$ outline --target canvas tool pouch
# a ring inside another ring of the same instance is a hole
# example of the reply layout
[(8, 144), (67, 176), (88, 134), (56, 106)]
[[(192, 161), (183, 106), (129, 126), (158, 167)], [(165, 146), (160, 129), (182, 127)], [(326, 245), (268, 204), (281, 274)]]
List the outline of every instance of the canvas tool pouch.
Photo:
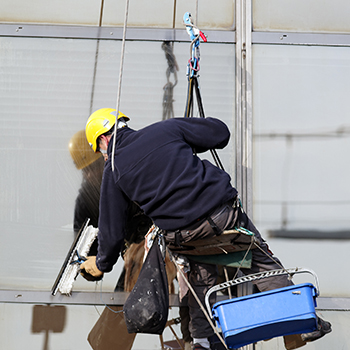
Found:
[(122, 311), (123, 307), (121, 306), (111, 306), (105, 308), (98, 320), (90, 332), (88, 336), (88, 341), (93, 350), (102, 350), (119, 349), (128, 350), (132, 349), (132, 348), (136, 334), (129, 334), (125, 323), (124, 316)]
[(136, 283), (124, 305), (123, 311), (128, 332), (133, 333), (162, 334), (167, 322), (169, 305), (169, 295), (168, 284), (164, 260), (158, 244), (158, 239), (155, 239), (148, 253)]
[(301, 347), (307, 344), (305, 341), (303, 341), (300, 334), (294, 334), (290, 335), (284, 336), (284, 344), (286, 349), (289, 350), (296, 349)]

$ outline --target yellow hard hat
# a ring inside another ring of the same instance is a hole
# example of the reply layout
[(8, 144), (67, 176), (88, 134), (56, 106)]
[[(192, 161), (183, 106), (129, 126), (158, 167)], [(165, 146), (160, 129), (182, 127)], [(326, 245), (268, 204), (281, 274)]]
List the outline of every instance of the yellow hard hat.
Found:
[[(97, 146), (97, 140), (99, 136), (105, 133), (111, 129), (114, 125), (116, 120), (116, 109), (108, 108), (103, 108), (94, 112), (89, 118), (87, 122), (85, 131), (86, 133), (86, 137), (91, 148), (96, 152)], [(119, 111), (118, 119), (123, 118), (127, 121), (130, 119), (125, 115)]]
[(86, 167), (98, 159), (101, 155), (93, 152), (88, 143), (85, 134), (85, 130), (81, 130), (76, 133), (73, 136), (70, 140), (69, 145), (68, 145), (70, 153), (75, 165), (76, 165), (77, 169), (82, 169)]

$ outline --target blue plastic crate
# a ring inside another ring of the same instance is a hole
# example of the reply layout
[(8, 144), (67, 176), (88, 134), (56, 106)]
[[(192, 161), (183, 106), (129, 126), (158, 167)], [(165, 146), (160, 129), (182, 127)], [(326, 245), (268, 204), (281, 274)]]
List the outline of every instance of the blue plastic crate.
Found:
[(262, 340), (284, 335), (304, 333), (316, 330), (317, 326), (317, 319), (315, 311), (317, 291), (315, 287), (310, 283), (306, 283), (245, 296), (215, 303), (212, 309), (213, 316), (218, 325), (221, 329), (226, 343), (230, 349), (239, 347)]

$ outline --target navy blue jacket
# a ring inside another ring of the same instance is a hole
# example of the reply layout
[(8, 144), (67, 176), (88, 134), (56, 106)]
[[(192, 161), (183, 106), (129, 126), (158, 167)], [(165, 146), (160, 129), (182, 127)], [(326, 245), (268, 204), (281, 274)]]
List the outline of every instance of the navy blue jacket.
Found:
[(136, 202), (158, 227), (167, 230), (173, 230), (184, 228), (211, 211), (219, 205), (231, 199), (238, 194), (236, 189), (231, 186), (229, 175), (206, 160), (202, 160), (192, 152), (194, 148), (199, 153), (212, 149), (220, 149), (226, 146), (231, 136), (226, 125), (218, 119), (210, 118), (175, 118), (156, 123), (137, 131), (125, 127), (117, 131), (114, 166), (112, 173), (111, 156), (114, 139), (112, 138), (107, 150), (109, 158), (105, 165), (101, 188), (99, 224), (99, 248), (97, 256), (97, 267), (104, 272), (109, 272), (118, 259), (123, 243), (128, 204), (131, 200)]

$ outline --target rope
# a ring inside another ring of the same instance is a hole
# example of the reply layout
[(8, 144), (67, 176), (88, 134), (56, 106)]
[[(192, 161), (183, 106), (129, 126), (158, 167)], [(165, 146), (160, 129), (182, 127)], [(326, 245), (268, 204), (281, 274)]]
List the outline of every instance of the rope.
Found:
[[(177, 75), (178, 67), (175, 56), (173, 52), (173, 44), (168, 41), (164, 41), (161, 46), (165, 53), (165, 55), (168, 65), (166, 72), (167, 82), (163, 88), (164, 92), (163, 99), (163, 113), (162, 120), (170, 119), (174, 117), (173, 100), (174, 102), (173, 95), (173, 90), (177, 83)], [(174, 74), (174, 84), (170, 80), (170, 74)]]
[(237, 271), (233, 279), (233, 281), (236, 277), (250, 249), (252, 249), (252, 245), (254, 245), (270, 259), (276, 264), (283, 270), (287, 272), (291, 279), (293, 276), (288, 271), (280, 262), (273, 258), (273, 256), (261, 248), (259, 244), (254, 240), (254, 233), (247, 229), (242, 227), (237, 227), (236, 230), (241, 232), (244, 233), (248, 234), (252, 236), (252, 240), (250, 245), (243, 259), (241, 264), (237, 269)]
[(119, 79), (117, 96), (116, 113), (116, 121), (114, 127), (114, 139), (112, 151), (112, 171), (114, 171), (114, 160), (115, 148), (117, 132), (118, 117), (119, 111), (120, 99), (121, 91), (121, 87), (123, 71), (124, 62), (125, 46), (126, 31), (129, 7), (129, 0), (126, 0), (125, 13), (124, 22), (122, 43), (121, 58), (120, 62)]
[[(254, 243), (257, 248), (259, 249), (268, 257), (275, 263), (283, 270), (287, 272), (288, 272), (287, 269), (284, 268), (281, 263), (280, 263), (269, 254), (265, 251), (256, 243)], [(292, 275), (288, 273), (290, 276), (292, 279)]]
[(118, 311), (114, 310), (105, 303), (102, 299), (102, 284), (103, 280), (101, 280), (100, 283), (100, 300), (103, 305), (112, 312), (116, 314), (124, 312), (123, 311), (123, 309)]
[[(100, 39), (98, 39), (96, 43), (96, 47), (94, 65), (93, 74), (92, 87), (91, 91), (90, 104), (89, 115), (93, 114), (92, 113), (94, 98), (95, 90), (96, 76), (99, 53)], [(101, 1), (101, 2), (99, 18), (99, 22), (98, 27), (101, 27), (102, 25), (102, 21), (104, 5), (104, 0)]]
[(233, 280), (236, 279), (237, 276), (249, 252), (252, 248), (253, 245), (257, 243), (254, 242), (254, 236), (252, 236), (250, 245), (245, 254), (242, 260), (240, 265), (239, 266), (236, 270), (235, 274), (233, 278)]

